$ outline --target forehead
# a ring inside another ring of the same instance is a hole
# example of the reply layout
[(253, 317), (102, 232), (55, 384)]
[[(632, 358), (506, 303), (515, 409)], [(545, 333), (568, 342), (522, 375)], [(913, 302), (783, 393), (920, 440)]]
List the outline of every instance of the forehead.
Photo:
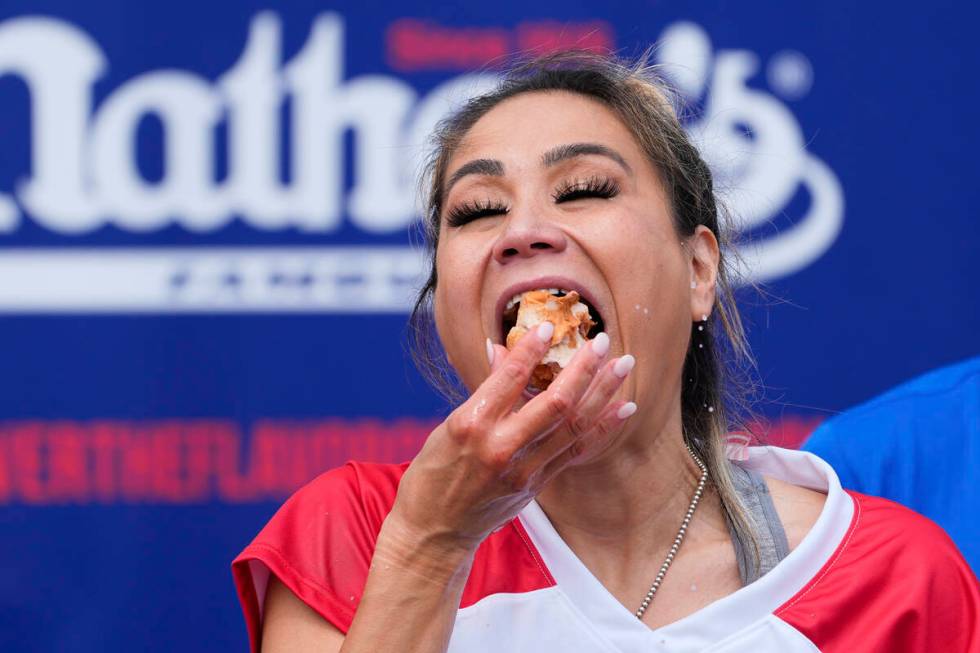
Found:
[(557, 145), (580, 142), (599, 143), (613, 148), (634, 164), (645, 157), (634, 136), (614, 111), (595, 99), (567, 91), (527, 92), (503, 101), (480, 118), (466, 134), (449, 163), (448, 171), (468, 160), (479, 158), (495, 159), (517, 163), (538, 159), (542, 153)]

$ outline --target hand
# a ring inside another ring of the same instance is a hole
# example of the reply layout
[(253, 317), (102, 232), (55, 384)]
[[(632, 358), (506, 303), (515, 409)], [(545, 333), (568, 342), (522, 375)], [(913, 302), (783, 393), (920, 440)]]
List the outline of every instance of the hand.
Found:
[(467, 401), (458, 407), (432, 434), (403, 477), (386, 529), (395, 528), (410, 541), (436, 543), (442, 548), (471, 553), (491, 531), (515, 517), (553, 477), (575, 461), (584, 457), (617, 430), (636, 409), (635, 403), (612, 399), (633, 365), (632, 355), (605, 362), (610, 340), (602, 333), (582, 348), (548, 388), (514, 411), (529, 381), (531, 373), (549, 347), (553, 326), (546, 322), (520, 340), (512, 352), (499, 345), (492, 347), (491, 373)]

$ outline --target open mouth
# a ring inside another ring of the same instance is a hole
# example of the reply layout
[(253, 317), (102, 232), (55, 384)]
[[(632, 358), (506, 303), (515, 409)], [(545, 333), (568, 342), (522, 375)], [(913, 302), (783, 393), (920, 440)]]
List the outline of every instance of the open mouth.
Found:
[[(577, 301), (585, 306), (589, 314), (591, 327), (581, 335), (587, 339), (592, 339), (598, 334), (605, 330), (604, 322), (599, 311), (575, 291), (558, 288), (539, 289), (544, 290), (554, 297), (562, 298), (572, 293), (576, 295)], [(504, 340), (517, 324), (521, 303), (526, 294), (537, 291), (530, 290), (516, 294), (507, 302), (502, 315), (502, 335)]]

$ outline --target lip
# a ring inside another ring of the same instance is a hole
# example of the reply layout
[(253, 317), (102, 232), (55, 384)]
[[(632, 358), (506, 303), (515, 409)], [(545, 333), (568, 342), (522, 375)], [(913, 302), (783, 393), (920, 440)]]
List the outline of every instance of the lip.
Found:
[(572, 290), (578, 292), (580, 296), (602, 315), (604, 320), (608, 320), (606, 308), (599, 302), (591, 291), (575, 281), (563, 276), (542, 276), (518, 282), (504, 289), (498, 298), (494, 312), (494, 332), (497, 338), (496, 342), (504, 343), (505, 334), (502, 333), (502, 325), (503, 315), (507, 302), (515, 295), (530, 290), (546, 288), (559, 288), (567, 291)]

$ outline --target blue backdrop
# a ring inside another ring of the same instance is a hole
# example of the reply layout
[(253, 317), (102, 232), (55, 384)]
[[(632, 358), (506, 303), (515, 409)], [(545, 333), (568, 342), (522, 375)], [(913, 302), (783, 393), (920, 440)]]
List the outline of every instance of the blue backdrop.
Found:
[(750, 274), (769, 289), (768, 299), (749, 294), (745, 308), (765, 395), (757, 407), (778, 440), (795, 443), (820, 420), (925, 370), (974, 355), (980, 319), (976, 298), (977, 106), (975, 17), (950, 2), (879, 6), (835, 0), (804, 5), (754, 2), (536, 3), (434, 8), (418, 3), (233, 2), (5, 1), (0, 14), (0, 330), (4, 363), (0, 391), (0, 648), (14, 651), (243, 650), (247, 639), (227, 566), (290, 492), (315, 474), (348, 458), (395, 460), (408, 458), (446, 406), (419, 380), (404, 351), (404, 322), (422, 262), (409, 245), (417, 168), (430, 125), (463, 98), (492, 82), (496, 63), (507, 53), (578, 46), (634, 54), (660, 39), (656, 57), (700, 116), (689, 122), (741, 223)]

